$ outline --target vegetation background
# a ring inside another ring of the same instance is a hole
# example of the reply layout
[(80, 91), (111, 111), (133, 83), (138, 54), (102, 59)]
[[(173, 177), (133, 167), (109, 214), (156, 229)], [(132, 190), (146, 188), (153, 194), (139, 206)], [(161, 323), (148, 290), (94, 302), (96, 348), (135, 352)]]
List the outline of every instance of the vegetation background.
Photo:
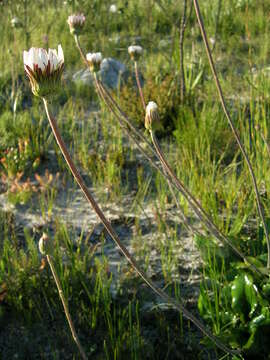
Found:
[[(191, 0), (118, 0), (113, 3), (107, 0), (30, 0), (4, 1), (0, 2), (0, 186), (1, 191), (0, 232), (0, 359), (80, 359), (73, 343), (49, 268), (38, 252), (37, 243), (43, 231), (48, 232), (55, 242), (54, 260), (75, 325), (87, 354), (92, 359), (229, 359), (204, 338), (197, 329), (174, 310), (162, 303), (148, 291), (121, 257), (79, 194), (52, 136), (41, 102), (32, 95), (23, 67), (22, 52), (33, 47), (56, 48), (58, 44), (62, 45), (65, 57), (63, 87), (53, 102), (53, 109), (62, 133), (87, 182), (123, 240), (150, 277), (170, 294), (183, 302), (199, 319), (201, 315), (213, 333), (230, 346), (242, 348), (244, 359), (269, 359), (270, 312), (269, 307), (269, 280), (258, 278), (225, 247), (220, 246), (202, 227), (183, 198), (179, 199), (190, 224), (204, 235), (194, 237), (185, 229), (178, 215), (166, 181), (152, 169), (122, 132), (120, 126), (98, 98), (92, 86), (74, 79), (73, 75), (84, 68), (68, 28), (67, 19), (70, 14), (81, 12), (86, 16), (84, 32), (79, 39), (86, 52), (102, 51), (103, 56), (122, 61), (130, 73), (130, 78), (111, 92), (142, 133), (144, 114), (135, 84), (133, 65), (126, 50), (130, 44), (139, 44), (145, 49), (139, 64), (146, 101), (157, 101), (163, 126), (157, 134), (168, 159), (179, 177), (207, 211), (221, 230), (261, 269), (266, 266), (266, 245), (248, 172), (220, 106), (204, 49)], [(252, 162), (258, 183), (267, 222), (270, 228), (270, 209), (268, 201), (270, 173), (269, 122), (269, 30), (270, 0), (214, 0), (200, 2), (202, 13), (230, 113)], [(186, 25), (181, 49), (182, 25), (186, 2)]]

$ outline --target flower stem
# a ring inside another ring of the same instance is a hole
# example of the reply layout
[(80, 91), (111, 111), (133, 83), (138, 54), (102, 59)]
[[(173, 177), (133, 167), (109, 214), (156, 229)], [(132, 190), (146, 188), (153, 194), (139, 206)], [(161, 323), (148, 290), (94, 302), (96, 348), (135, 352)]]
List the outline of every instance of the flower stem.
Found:
[(85, 55), (83, 51), (79, 41), (79, 38), (75, 33), (74, 37), (75, 43), (79, 51), (81, 57), (83, 61), (87, 67), (88, 69), (88, 63), (86, 59)]
[(136, 80), (139, 91), (140, 96), (142, 104), (144, 110), (146, 110), (146, 106), (143, 93), (141, 84), (139, 76), (138, 67), (137, 61), (134, 61), (134, 65), (135, 71)]
[(84, 351), (80, 342), (73, 323), (69, 312), (67, 303), (65, 298), (64, 295), (60, 281), (58, 277), (57, 273), (50, 255), (47, 254), (46, 257), (52, 273), (55, 282), (58, 290), (59, 296), (61, 300), (64, 310), (72, 335), (73, 338), (78, 348), (80, 353), (83, 360), (87, 360), (87, 357)]
[(49, 112), (47, 100), (44, 97), (43, 100), (47, 116), (54, 135), (58, 145), (75, 180), (83, 192), (85, 196), (107, 231), (130, 264), (137, 273), (153, 292), (160, 296), (163, 300), (173, 306), (195, 325), (200, 329), (203, 334), (213, 341), (216, 346), (222, 350), (232, 355), (239, 354), (239, 350), (233, 350), (229, 348), (213, 335), (202, 323), (179, 302), (174, 299), (169, 297), (164, 291), (155, 286), (155, 285), (139, 267), (136, 261), (119, 239), (118, 236), (100, 208), (99, 207), (92, 195), (86, 186), (70, 155), (60, 133), (56, 122)]
[(268, 255), (267, 266), (268, 270), (270, 267), (270, 241), (265, 219), (258, 189), (255, 175), (250, 161), (246, 151), (230, 115), (227, 108), (222, 90), (216, 70), (209, 44), (202, 17), (200, 11), (199, 5), (197, 0), (193, 0), (196, 14), (201, 33), (204, 43), (208, 59), (213, 76), (222, 107), (225, 115), (227, 119), (235, 138), (239, 147), (248, 167), (249, 171), (251, 177), (256, 199), (257, 209), (263, 225), (267, 244)]

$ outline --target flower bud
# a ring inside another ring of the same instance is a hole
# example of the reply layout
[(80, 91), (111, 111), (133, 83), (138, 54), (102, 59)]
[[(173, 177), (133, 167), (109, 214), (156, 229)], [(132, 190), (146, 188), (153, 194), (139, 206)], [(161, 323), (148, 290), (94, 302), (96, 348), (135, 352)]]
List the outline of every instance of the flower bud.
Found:
[(86, 54), (86, 59), (89, 65), (91, 72), (96, 72), (100, 70), (100, 66), (102, 61), (102, 55), (99, 51), (98, 53), (90, 53)]
[(160, 119), (158, 111), (158, 107), (156, 103), (152, 101), (150, 101), (147, 106), (146, 108), (145, 123), (145, 128), (150, 131), (158, 125), (159, 125), (160, 121)]
[(69, 16), (67, 21), (70, 29), (70, 33), (73, 35), (80, 35), (84, 26), (85, 20), (85, 16), (82, 14), (74, 14)]
[(117, 11), (117, 6), (115, 4), (111, 4), (109, 8), (109, 12), (112, 13), (116, 13)]
[(53, 251), (53, 245), (51, 240), (46, 233), (43, 233), (42, 236), (39, 241), (39, 250), (42, 255), (51, 255)]
[(133, 45), (128, 47), (128, 52), (130, 56), (133, 61), (137, 61), (139, 59), (143, 52), (143, 48), (141, 46), (137, 45)]
[(13, 17), (11, 20), (11, 26), (14, 28), (18, 28), (22, 27), (22, 23), (20, 19), (17, 17)]
[(27, 75), (30, 81), (31, 86), (33, 94), (40, 97), (45, 97), (52, 94), (57, 91), (60, 87), (60, 81), (64, 66), (64, 58), (63, 51), (61, 45), (58, 45), (58, 52), (54, 49), (49, 49), (48, 52), (44, 49), (40, 48), (31, 48), (28, 52), (24, 51), (23, 55), (24, 63), (24, 68)]

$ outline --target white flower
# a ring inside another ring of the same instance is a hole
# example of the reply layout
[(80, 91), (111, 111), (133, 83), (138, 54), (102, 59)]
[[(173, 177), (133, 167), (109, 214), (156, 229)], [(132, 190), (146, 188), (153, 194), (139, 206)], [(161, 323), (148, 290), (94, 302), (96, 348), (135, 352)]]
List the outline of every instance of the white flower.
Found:
[(61, 45), (58, 45), (58, 51), (54, 49), (49, 49), (48, 52), (42, 48), (32, 48), (28, 51), (23, 52), (24, 67), (27, 75), (30, 81), (34, 95), (41, 96), (46, 96), (54, 90), (56, 90), (57, 86), (59, 85), (64, 65), (64, 56), (63, 51)]
[(85, 14), (74, 14), (69, 16), (67, 22), (68, 22), (71, 34), (79, 35), (84, 25), (86, 19), (84, 15)]
[(114, 13), (118, 12), (117, 11), (117, 6), (114, 4), (112, 4), (109, 9), (109, 12)]
[(86, 59), (89, 65), (91, 71), (95, 72), (100, 70), (100, 65), (102, 61), (102, 54), (99, 52), (95, 53), (90, 53), (86, 54)]
[(22, 26), (22, 24), (19, 18), (17, 17), (13, 17), (11, 20), (11, 26), (14, 28), (18, 28)]
[(131, 57), (131, 59), (136, 61), (137, 60), (138, 60), (140, 56), (141, 56), (143, 52), (143, 48), (141, 46), (137, 45), (132, 45), (128, 47), (128, 52)]
[(145, 124), (145, 128), (149, 130), (152, 130), (152, 125), (156, 125), (154, 126), (155, 128), (158, 124), (159, 125), (160, 118), (159, 117), (158, 108), (157, 104), (153, 101), (150, 101), (146, 107)]

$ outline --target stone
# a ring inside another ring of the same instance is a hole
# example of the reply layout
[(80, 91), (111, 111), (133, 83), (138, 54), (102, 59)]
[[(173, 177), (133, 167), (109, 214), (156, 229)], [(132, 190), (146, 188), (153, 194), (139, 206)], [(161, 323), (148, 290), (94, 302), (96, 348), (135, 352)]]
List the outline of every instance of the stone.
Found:
[[(112, 58), (106, 58), (102, 61), (100, 70), (98, 73), (102, 81), (108, 88), (113, 89), (117, 89), (120, 84), (126, 83), (130, 75), (130, 72), (124, 64), (119, 61)], [(82, 82), (88, 85), (93, 85), (93, 75), (89, 69), (83, 69), (76, 72), (73, 76), (73, 82)]]

